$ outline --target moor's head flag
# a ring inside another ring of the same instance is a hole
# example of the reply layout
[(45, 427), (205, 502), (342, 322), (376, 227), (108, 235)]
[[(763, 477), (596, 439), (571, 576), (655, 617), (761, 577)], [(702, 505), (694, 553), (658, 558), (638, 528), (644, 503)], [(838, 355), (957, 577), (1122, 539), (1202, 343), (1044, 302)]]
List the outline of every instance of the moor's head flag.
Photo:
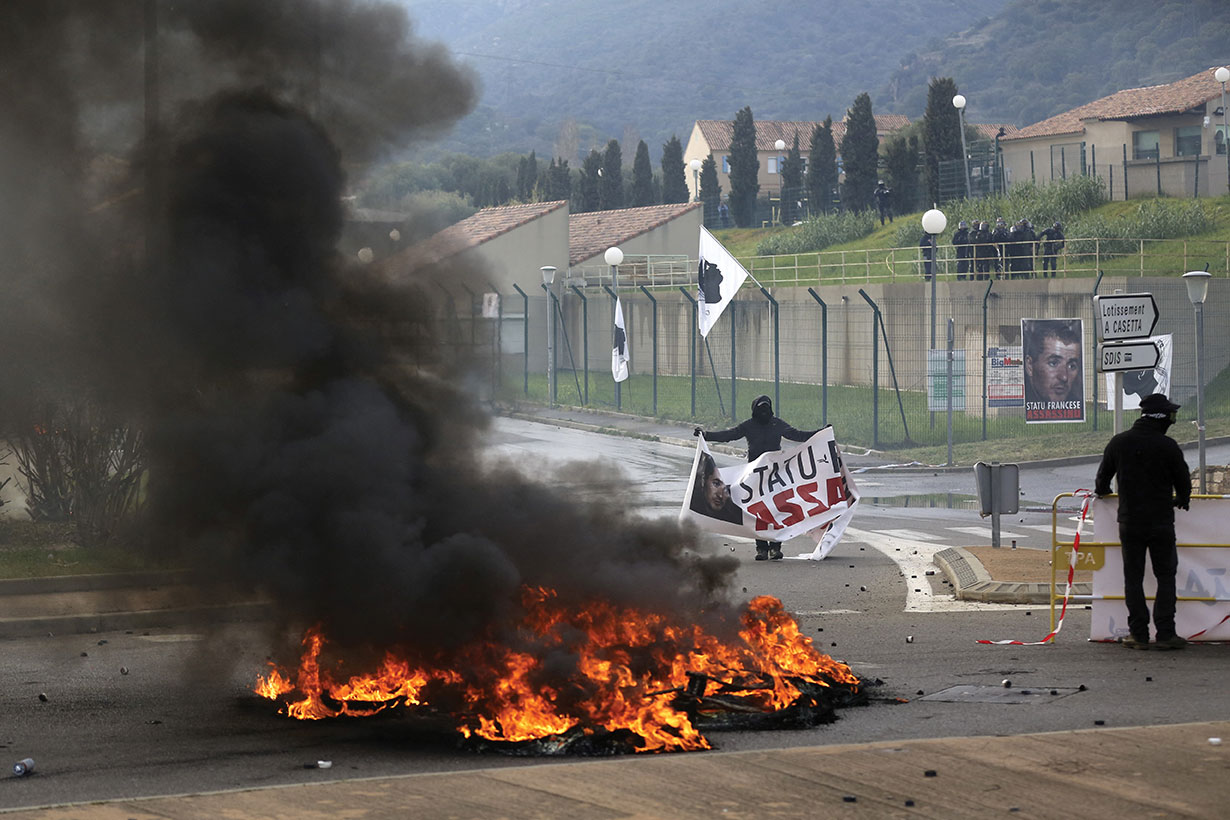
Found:
[(707, 334), (749, 275), (740, 263), (702, 225), (700, 232), (698, 275), (698, 325), (702, 337)]
[(617, 297), (615, 305), (614, 334), (614, 343), (612, 353), (612, 369), (613, 377), (616, 382), (621, 382), (627, 379), (629, 374), (628, 362), (629, 356), (627, 338), (621, 303)]

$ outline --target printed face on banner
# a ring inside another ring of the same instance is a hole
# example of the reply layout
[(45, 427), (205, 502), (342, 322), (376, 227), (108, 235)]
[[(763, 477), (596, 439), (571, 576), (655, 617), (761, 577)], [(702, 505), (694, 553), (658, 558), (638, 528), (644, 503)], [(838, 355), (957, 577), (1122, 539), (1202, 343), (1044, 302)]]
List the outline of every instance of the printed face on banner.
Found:
[(1081, 422), (1085, 421), (1083, 359), (1083, 321), (1079, 319), (1021, 319), (1022, 330), (1026, 423)]
[(730, 467), (720, 470), (709, 452), (701, 451), (693, 477), (693, 485), (689, 505), (689, 510), (706, 517), (742, 526), (744, 520), (744, 512), (732, 499), (729, 482), (736, 479), (741, 467)]

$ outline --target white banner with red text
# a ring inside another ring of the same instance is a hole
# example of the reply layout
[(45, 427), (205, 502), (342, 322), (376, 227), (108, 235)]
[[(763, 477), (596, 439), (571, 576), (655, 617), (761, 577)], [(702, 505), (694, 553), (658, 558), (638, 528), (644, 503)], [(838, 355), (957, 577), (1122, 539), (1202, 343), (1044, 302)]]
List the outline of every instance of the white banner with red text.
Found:
[(719, 468), (703, 436), (699, 437), (691, 475), (679, 516), (706, 531), (748, 538), (783, 542), (802, 535), (810, 535), (817, 543), (815, 550), (794, 557), (821, 560), (833, 549), (848, 524), (859, 499), (856, 484), (844, 465), (831, 426), (824, 427), (805, 442), (787, 442), (784, 449), (766, 453), (749, 463)]
[[(1177, 634), (1190, 640), (1207, 641), (1230, 640), (1230, 546), (1226, 523), (1230, 518), (1230, 497), (1192, 498), (1189, 511), (1175, 509), (1175, 528), (1178, 555), (1176, 625)], [(1103, 550), (1102, 560), (1094, 563), (1091, 640), (1115, 640), (1128, 634), (1122, 559), (1117, 520), (1117, 496), (1094, 500), (1093, 512), (1094, 522), (1093, 543), (1083, 550)], [(1156, 586), (1150, 562), (1146, 559), (1145, 592), (1152, 612)]]

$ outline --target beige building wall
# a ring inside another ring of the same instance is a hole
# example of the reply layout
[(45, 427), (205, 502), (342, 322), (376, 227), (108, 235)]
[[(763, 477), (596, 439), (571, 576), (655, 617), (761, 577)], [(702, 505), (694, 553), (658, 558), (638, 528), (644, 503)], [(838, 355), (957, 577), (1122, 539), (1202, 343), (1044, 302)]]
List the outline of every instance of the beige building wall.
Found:
[[(698, 197), (699, 185), (699, 172), (693, 173), (690, 167), (691, 160), (696, 159), (702, 162), (708, 157), (712, 150), (706, 141), (698, 123), (694, 123), (691, 134), (685, 145), (683, 158), (685, 170), (685, 175), (691, 201), (695, 201)], [(729, 174), (722, 171), (722, 156), (715, 155), (719, 183), (723, 192), (729, 193)]]
[(554, 265), (558, 271), (557, 276), (564, 276), (568, 270), (569, 250), (568, 207), (560, 207), (553, 211), (492, 239), (466, 252), (482, 261), (488, 272), (490, 283), (501, 294), (514, 294), (513, 283), (532, 296), (541, 294), (542, 277), (541, 266)]
[[(1085, 142), (1085, 156), (1089, 171), (1103, 178), (1108, 194), (1118, 201), (1124, 199), (1124, 180), (1126, 171), (1127, 198), (1157, 196), (1160, 183), (1162, 195), (1178, 197), (1204, 196), (1217, 197), (1228, 193), (1226, 154), (1215, 154), (1214, 135), (1221, 118), (1213, 112), (1220, 106), (1220, 99), (1206, 103), (1204, 113), (1149, 118), (1130, 122), (1085, 120), (1083, 133), (1000, 141), (1009, 186), (1034, 179), (1040, 184), (1062, 177), (1060, 161), (1051, 164), (1051, 145), (1074, 146), (1074, 153), (1066, 168), (1068, 177), (1079, 173), (1079, 149), (1073, 145)], [(1201, 126), (1201, 156), (1175, 157), (1176, 128), (1194, 125)], [(1139, 131), (1158, 131), (1160, 161), (1133, 158), (1133, 133)], [(1209, 125), (1204, 125), (1204, 116), (1209, 117)], [(1125, 145), (1127, 158), (1126, 167), (1124, 160)]]

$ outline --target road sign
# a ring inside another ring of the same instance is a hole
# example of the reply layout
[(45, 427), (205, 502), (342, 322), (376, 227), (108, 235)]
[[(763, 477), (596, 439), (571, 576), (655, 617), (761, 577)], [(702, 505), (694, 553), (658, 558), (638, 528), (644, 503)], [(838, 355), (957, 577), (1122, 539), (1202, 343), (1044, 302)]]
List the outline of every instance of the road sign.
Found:
[(1154, 341), (1150, 341), (1104, 343), (1098, 347), (1098, 371), (1109, 372), (1151, 369), (1156, 367), (1160, 360), (1160, 351)]
[(1094, 310), (1097, 321), (1097, 336), (1100, 341), (1110, 341), (1147, 338), (1151, 335), (1158, 319), (1158, 313), (1156, 304), (1151, 293), (1135, 293), (1094, 296)]

